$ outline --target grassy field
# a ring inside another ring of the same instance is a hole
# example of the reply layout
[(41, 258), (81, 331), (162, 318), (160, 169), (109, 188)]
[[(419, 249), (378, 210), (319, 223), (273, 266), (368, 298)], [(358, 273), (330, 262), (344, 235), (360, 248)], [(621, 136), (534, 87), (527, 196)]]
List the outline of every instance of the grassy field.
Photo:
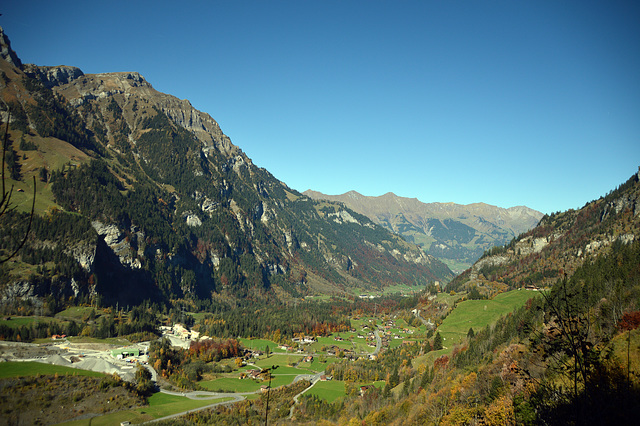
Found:
[(230, 400), (233, 398), (203, 399), (192, 400), (181, 396), (170, 395), (157, 392), (149, 398), (149, 407), (140, 409), (137, 411), (143, 411), (147, 414), (150, 414), (153, 418), (157, 418), (192, 409), (224, 401)]
[(361, 317), (361, 318), (354, 319), (356, 318), (351, 319), (351, 325), (357, 330), (359, 330), (363, 325), (375, 326), (376, 323), (380, 324), (380, 319), (376, 319), (368, 317)]
[(395, 326), (388, 331), (395, 335), (399, 335), (404, 338), (411, 338), (416, 335), (423, 335), (427, 333), (427, 327), (422, 324), (417, 327), (408, 325), (406, 321), (401, 318), (395, 319)]
[(0, 319), (0, 325), (5, 325), (14, 328), (24, 326), (30, 326), (36, 323), (47, 323), (66, 324), (67, 321), (57, 318), (53, 317), (41, 316), (11, 316), (10, 319)]
[(254, 368), (266, 369), (277, 365), (277, 370), (273, 370), (272, 387), (277, 387), (290, 384), (294, 380), (296, 376), (306, 374), (312, 374), (318, 371), (323, 371), (328, 362), (335, 362), (336, 359), (329, 358), (326, 363), (321, 363), (315, 359), (313, 363), (303, 362), (298, 369), (290, 364), (300, 362), (302, 355), (286, 354), (274, 354), (268, 357), (264, 357), (252, 360), (249, 364), (238, 369), (232, 373), (226, 374), (214, 379), (200, 381), (199, 385), (208, 390), (213, 391), (238, 392), (238, 393), (255, 392), (262, 386), (269, 382), (250, 379), (239, 379), (240, 374)]
[[(278, 365), (277, 369), (272, 371), (274, 375), (292, 375), (309, 374), (309, 371), (285, 365)], [(270, 365), (266, 365), (261, 367), (262, 368), (267, 368), (272, 366)]]
[(299, 368), (311, 370), (313, 372), (317, 372), (324, 371), (328, 365), (339, 361), (339, 359), (335, 357), (326, 357), (326, 362), (320, 362), (319, 357), (315, 357), (312, 363), (304, 362), (299, 364)]
[(400, 293), (404, 295), (410, 295), (424, 290), (425, 286), (418, 285), (414, 286), (400, 284), (388, 286), (381, 290), (379, 289), (370, 289), (358, 287), (352, 288), (348, 292), (356, 296), (364, 295), (375, 296), (379, 296)]
[(263, 339), (249, 339), (241, 338), (239, 340), (243, 347), (252, 349), (256, 350), (265, 351), (266, 346), (269, 346), (271, 353), (286, 353), (286, 350), (280, 349), (278, 344), (272, 341)]
[(536, 291), (520, 290), (514, 290), (509, 292), (498, 294), (493, 299), (487, 300), (469, 300), (459, 303), (456, 308), (452, 311), (438, 328), (438, 330), (443, 338), (443, 343), (446, 348), (450, 348), (455, 344), (460, 343), (466, 336), (471, 327), (476, 332), (493, 323), (501, 316), (507, 314), (517, 308), (525, 304), (527, 300), (540, 294)]
[(333, 402), (337, 399), (346, 395), (345, 390), (345, 386), (343, 381), (333, 380), (331, 381), (319, 382), (312, 388), (307, 392), (307, 394), (316, 396), (329, 402)]
[[(241, 380), (238, 378), (239, 374), (234, 374), (234, 376), (223, 377), (212, 380), (204, 380), (197, 383), (208, 391), (215, 391), (245, 393), (258, 391), (263, 386), (268, 384), (268, 380), (263, 381), (259, 381), (251, 379), (245, 379)], [(297, 374), (286, 374), (278, 373), (279, 369), (272, 375), (271, 386), (274, 388), (290, 384), (294, 379)]]
[(75, 306), (66, 309), (56, 314), (55, 317), (58, 318), (79, 321), (85, 321), (88, 319), (92, 312), (97, 316), (103, 313), (100, 309), (96, 309), (92, 307), (88, 306)]
[(2, 362), (0, 365), (0, 378), (17, 377), (43, 375), (75, 375), (95, 377), (103, 377), (105, 374), (97, 372), (56, 365), (40, 363), (41, 362)]
[[(90, 157), (70, 144), (55, 138), (29, 137), (38, 147), (38, 151), (23, 151), (19, 149), (19, 140), (22, 132), (10, 130), (11, 138), (14, 142), (13, 146), (19, 156), (26, 155), (26, 160), (21, 160), (22, 181), (15, 181), (8, 178), (6, 183), (8, 187), (14, 186), (11, 203), (18, 211), (29, 212), (33, 201), (33, 183), (32, 176), (36, 175), (36, 201), (35, 210), (37, 214), (42, 214), (49, 208), (56, 205), (52, 198), (51, 183), (44, 183), (37, 178), (39, 169), (44, 166), (50, 171), (61, 169), (66, 163), (80, 164), (89, 161)], [(20, 188), (25, 192), (16, 192)]]
[(262, 357), (258, 359), (253, 359), (252, 364), (257, 366), (261, 368), (266, 368), (276, 365), (282, 367), (288, 366), (290, 361), (296, 361), (300, 360), (300, 355), (277, 354), (273, 354), (268, 357)]
[(417, 369), (421, 365), (425, 365), (431, 367), (436, 359), (442, 355), (449, 354), (451, 351), (451, 349), (441, 349), (443, 350), (433, 351), (429, 352), (421, 356), (419, 356), (413, 359), (412, 362), (413, 367)]
[(223, 377), (212, 380), (203, 380), (197, 383), (205, 389), (210, 391), (235, 392), (240, 393), (253, 392), (259, 390), (263, 383), (249, 379), (240, 380), (237, 376), (235, 377)]
[(403, 338), (401, 339), (390, 339), (389, 342), (389, 347), (392, 348), (396, 348), (403, 345), (403, 342), (407, 341), (421, 343), (426, 339), (420, 338)]
[(317, 342), (310, 345), (311, 350), (317, 353), (321, 351), (322, 347), (326, 347), (335, 346), (341, 349), (347, 349), (354, 350), (358, 353), (372, 353), (376, 348), (367, 346), (366, 339), (360, 338), (357, 337), (357, 333), (336, 333), (345, 340), (341, 341), (336, 341), (333, 336), (329, 337), (319, 337)]
[[(28, 326), (34, 323), (38, 320), (42, 321), (44, 317), (28, 316), (24, 316), (18, 317), (14, 316), (9, 319), (0, 319), (0, 325), (3, 325), (14, 328), (24, 326)], [(49, 318), (45, 319), (49, 321)]]
[(192, 400), (185, 397), (171, 395), (160, 393), (156, 393), (149, 398), (149, 406), (139, 408), (132, 410), (126, 410), (90, 419), (76, 420), (67, 422), (61, 424), (69, 426), (75, 426), (94, 425), (98, 426), (116, 425), (127, 420), (133, 424), (141, 423), (170, 415), (210, 405), (219, 402), (223, 402), (232, 398), (225, 398), (202, 400)]
[(208, 390), (215, 391), (236, 392), (241, 393), (258, 391), (264, 385), (268, 385), (268, 381), (264, 381), (249, 379), (239, 379), (240, 373), (257, 367), (261, 369), (277, 366), (277, 369), (273, 371), (271, 386), (274, 388), (292, 383), (296, 376), (304, 374), (310, 374), (314, 372), (306, 368), (298, 368), (290, 366), (291, 361), (299, 361), (301, 356), (282, 354), (274, 354), (267, 358), (265, 357), (252, 361), (251, 365), (246, 366), (236, 371), (211, 380), (204, 380), (199, 382), (199, 385)]

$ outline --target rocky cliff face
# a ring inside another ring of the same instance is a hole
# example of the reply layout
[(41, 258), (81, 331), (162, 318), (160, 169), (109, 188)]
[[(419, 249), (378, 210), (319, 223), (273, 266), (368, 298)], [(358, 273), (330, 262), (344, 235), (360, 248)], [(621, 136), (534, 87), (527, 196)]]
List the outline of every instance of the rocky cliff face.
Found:
[[(62, 79), (54, 79), (49, 76), (65, 74), (66, 70), (74, 67), (38, 67), (32, 66), (30, 70), (32, 75), (38, 77), (48, 85), (57, 86), (53, 90), (63, 95), (76, 106), (98, 99), (110, 99), (115, 96), (124, 100), (124, 116), (130, 129), (136, 128), (133, 121), (138, 116), (137, 111), (129, 110), (127, 106), (142, 99), (148, 100), (139, 106), (144, 110), (146, 104), (151, 100), (152, 105), (168, 116), (173, 122), (191, 132), (203, 145), (202, 149), (205, 153), (211, 149), (216, 149), (228, 155), (238, 154), (239, 150), (221, 130), (217, 122), (209, 115), (195, 109), (188, 100), (181, 100), (175, 97), (156, 91), (138, 72), (122, 72), (84, 75), (79, 69), (79, 75), (66, 81)], [(85, 77), (69, 85), (67, 84), (81, 76)]]
[(10, 41), (4, 32), (3, 28), (0, 26), (0, 57), (8, 63), (17, 68), (21, 68), (22, 64), (16, 53), (11, 49)]
[(84, 75), (84, 74), (78, 67), (64, 66), (40, 67), (33, 64), (25, 64), (23, 69), (26, 74), (41, 81), (49, 88), (68, 83)]
[(353, 191), (340, 195), (328, 195), (309, 190), (304, 193), (315, 199), (324, 199), (343, 203), (348, 207), (368, 217), (376, 223), (402, 236), (409, 241), (418, 244), (428, 253), (447, 263), (454, 269), (463, 270), (472, 265), (484, 252), (492, 247), (505, 244), (515, 237), (535, 226), (543, 215), (539, 212), (524, 206), (519, 206), (506, 209), (482, 203), (463, 205), (452, 203), (423, 203), (416, 199), (403, 198), (390, 193), (377, 197), (367, 197)]

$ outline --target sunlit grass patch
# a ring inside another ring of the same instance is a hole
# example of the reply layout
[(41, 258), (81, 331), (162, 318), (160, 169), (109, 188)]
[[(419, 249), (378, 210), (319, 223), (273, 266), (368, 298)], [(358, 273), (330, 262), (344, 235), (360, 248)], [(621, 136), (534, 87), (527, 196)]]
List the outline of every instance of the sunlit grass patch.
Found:
[(2, 362), (0, 365), (0, 378), (46, 375), (74, 375), (94, 377), (103, 377), (105, 374), (98, 372), (77, 369), (75, 368), (37, 362)]

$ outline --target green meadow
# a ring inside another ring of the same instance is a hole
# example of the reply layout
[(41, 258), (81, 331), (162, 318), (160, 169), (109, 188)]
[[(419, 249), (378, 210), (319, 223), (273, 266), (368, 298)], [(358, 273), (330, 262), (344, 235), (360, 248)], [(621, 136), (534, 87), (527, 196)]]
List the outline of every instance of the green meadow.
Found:
[(291, 362), (297, 362), (301, 359), (301, 355), (283, 354), (274, 354), (267, 357), (261, 357), (258, 359), (254, 359), (251, 363), (261, 368), (268, 368), (274, 365), (280, 366), (279, 368), (285, 367), (289, 365), (291, 360)]
[(268, 345), (271, 353), (286, 353), (286, 351), (279, 348), (279, 344), (269, 340), (263, 339), (250, 339), (240, 338), (239, 340), (243, 347), (255, 350), (265, 351)]
[(329, 381), (319, 382), (306, 393), (310, 395), (314, 395), (329, 402), (333, 402), (337, 399), (346, 395), (344, 381), (334, 380)]
[(441, 292), (436, 295), (436, 300), (441, 303), (445, 303), (449, 305), (453, 305), (454, 302), (459, 299), (465, 296), (467, 294), (465, 293), (456, 293), (452, 295), (452, 294), (445, 292)]
[(366, 339), (357, 337), (357, 333), (335, 333), (344, 339), (343, 341), (336, 341), (333, 336), (327, 337), (319, 337), (317, 342), (310, 345), (311, 350), (317, 353), (321, 351), (323, 347), (330, 348), (328, 347), (334, 346), (343, 349), (353, 350), (357, 353), (372, 353), (375, 349), (375, 347), (369, 347), (366, 343)]
[[(261, 387), (269, 384), (268, 380), (261, 381), (247, 378), (245, 379), (239, 379), (239, 374), (237, 374), (232, 377), (222, 377), (211, 380), (205, 380), (198, 382), (200, 386), (209, 391), (219, 392), (225, 392), (246, 393), (258, 391)], [(277, 374), (277, 370), (272, 376), (271, 387), (274, 388), (286, 385), (292, 383), (296, 375), (297, 374)]]
[(327, 366), (328, 365), (339, 361), (339, 359), (335, 357), (326, 357), (325, 362), (321, 362), (319, 357), (317, 355), (311, 363), (307, 362), (303, 362), (298, 365), (298, 368), (310, 370), (310, 372), (319, 372), (324, 371)]
[(42, 323), (59, 323), (63, 324), (66, 322), (60, 320), (56, 318), (39, 316), (13, 316), (9, 319), (0, 319), (0, 325), (3, 325), (14, 328), (24, 326), (30, 326), (37, 322)]
[(0, 325), (3, 325), (14, 328), (24, 326), (29, 326), (34, 323), (38, 317), (32, 316), (24, 316), (20, 317), (12, 317), (9, 319), (0, 319)]
[(83, 321), (87, 319), (92, 313), (97, 316), (99, 316), (103, 313), (100, 309), (96, 309), (92, 307), (86, 306), (73, 306), (75, 307), (70, 307), (56, 314), (55, 317), (58, 318), (79, 321)]
[(62, 424), (68, 426), (82, 426), (86, 425), (99, 426), (117, 425), (127, 420), (133, 424), (138, 424), (185, 411), (207, 406), (219, 402), (224, 402), (233, 398), (203, 399), (192, 400), (185, 397), (172, 395), (161, 393), (157, 393), (148, 398), (149, 406), (135, 409), (122, 411), (88, 419), (70, 421)]
[(538, 291), (528, 290), (514, 290), (509, 292), (498, 294), (493, 299), (485, 300), (467, 300), (459, 303), (455, 309), (448, 315), (438, 329), (439, 332), (443, 338), (443, 343), (445, 347), (450, 349), (454, 345), (460, 343), (465, 339), (470, 328), (477, 332), (485, 327), (494, 323), (502, 316), (525, 304), (527, 300), (538, 295)]
[(234, 377), (222, 377), (211, 380), (203, 380), (197, 383), (206, 390), (216, 392), (234, 392), (241, 393), (254, 392), (260, 389), (260, 387), (265, 383), (249, 379), (244, 379), (240, 380), (238, 376)]
[(421, 344), (425, 339), (419, 338), (409, 338), (393, 339), (393, 338), (389, 340), (389, 347), (392, 348), (396, 348), (403, 345), (405, 341), (414, 342)]
[(0, 362), (0, 378), (18, 377), (44, 375), (74, 375), (96, 377), (102, 377), (106, 375), (98, 372), (78, 369), (70, 367), (47, 364), (36, 362)]

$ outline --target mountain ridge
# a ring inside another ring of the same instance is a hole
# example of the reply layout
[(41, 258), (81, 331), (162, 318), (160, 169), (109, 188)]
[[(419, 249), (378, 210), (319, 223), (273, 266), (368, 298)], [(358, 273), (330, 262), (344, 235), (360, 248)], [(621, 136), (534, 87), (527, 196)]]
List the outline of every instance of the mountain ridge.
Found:
[[(537, 224), (543, 214), (525, 206), (518, 206), (503, 208), (483, 203), (475, 203), (464, 205), (453, 203), (424, 203), (416, 198), (400, 197), (391, 192), (375, 197), (365, 196), (353, 190), (340, 195), (329, 195), (308, 189), (303, 193), (315, 199), (325, 199), (343, 203), (348, 207), (368, 217), (375, 222), (423, 247), (427, 253), (434, 255), (449, 264), (452, 269), (456, 269), (453, 265), (458, 265), (460, 270), (466, 269), (487, 250), (496, 245), (501, 245)], [(445, 231), (452, 227), (458, 227), (458, 233)], [(453, 221), (449, 226), (444, 221)]]

